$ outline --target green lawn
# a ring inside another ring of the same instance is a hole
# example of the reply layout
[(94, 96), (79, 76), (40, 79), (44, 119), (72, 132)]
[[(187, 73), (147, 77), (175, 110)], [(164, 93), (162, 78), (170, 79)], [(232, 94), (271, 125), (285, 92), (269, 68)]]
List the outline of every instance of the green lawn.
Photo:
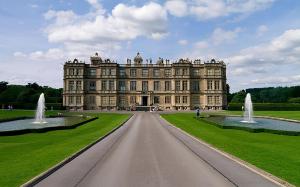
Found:
[[(4, 136), (0, 137), (0, 187), (13, 186), (18, 186), (29, 180), (33, 177), (53, 166), (90, 143), (103, 136), (126, 120), (130, 116), (127, 114), (116, 114), (102, 113), (97, 120), (90, 122), (75, 129), (69, 130), (52, 131), (45, 133), (37, 133), (14, 136)], [(31, 114), (33, 113), (22, 111), (21, 114)], [(4, 116), (1, 113), (0, 117)]]
[[(300, 111), (254, 111), (254, 115), (259, 116), (265, 116), (276, 117), (290, 119), (300, 120)], [(243, 115), (243, 112), (241, 111), (223, 111), (221, 112), (214, 112), (213, 114), (230, 115)], [(205, 111), (204, 113), (206, 114)]]
[[(266, 171), (295, 185), (300, 186), (300, 136), (288, 136), (264, 133), (251, 133), (246, 131), (230, 129), (222, 129), (208, 124), (203, 121), (193, 118), (195, 114), (189, 113), (183, 113), (179, 114), (162, 114), (162, 116), (171, 123), (192, 135), (207, 142), (212, 145), (222, 150), (238, 157)], [(260, 115), (264, 114), (277, 116), (278, 113), (280, 117), (287, 117), (291, 116), (291, 118), (296, 119), (300, 116), (296, 111), (293, 116), (291, 112), (260, 112), (256, 115)]]

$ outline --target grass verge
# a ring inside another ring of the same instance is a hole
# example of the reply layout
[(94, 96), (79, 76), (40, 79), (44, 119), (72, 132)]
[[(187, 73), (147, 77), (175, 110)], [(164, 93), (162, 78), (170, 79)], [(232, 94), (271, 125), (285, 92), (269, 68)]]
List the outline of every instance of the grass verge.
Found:
[(29, 180), (33, 177), (46, 170), (82, 148), (103, 136), (126, 120), (130, 116), (127, 114), (114, 114), (104, 113), (99, 115), (99, 119), (86, 124), (75, 129), (67, 130), (55, 131), (39, 134), (28, 134), (16, 136), (6, 136), (0, 137), (0, 186), (18, 186)]
[(242, 159), (274, 175), (295, 185), (300, 186), (300, 136), (288, 136), (265, 133), (252, 133), (240, 130), (230, 129), (221, 129), (212, 125), (208, 124), (204, 121), (193, 118), (195, 114), (189, 113), (182, 113), (180, 114), (162, 114), (162, 117), (177, 127), (196, 137), (205, 141), (221, 150), (222, 150)]

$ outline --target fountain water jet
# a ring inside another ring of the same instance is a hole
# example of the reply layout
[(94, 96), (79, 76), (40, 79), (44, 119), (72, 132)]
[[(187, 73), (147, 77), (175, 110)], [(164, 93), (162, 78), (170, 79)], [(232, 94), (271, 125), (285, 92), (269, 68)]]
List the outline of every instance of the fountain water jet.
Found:
[(251, 94), (249, 93), (247, 93), (245, 100), (244, 107), (245, 111), (244, 112), (244, 120), (241, 122), (248, 123), (255, 123), (255, 121), (253, 119), (253, 106), (251, 98)]
[(35, 118), (35, 122), (33, 123), (48, 123), (45, 120), (45, 100), (44, 93), (42, 93), (39, 98), (38, 102), (37, 107)]

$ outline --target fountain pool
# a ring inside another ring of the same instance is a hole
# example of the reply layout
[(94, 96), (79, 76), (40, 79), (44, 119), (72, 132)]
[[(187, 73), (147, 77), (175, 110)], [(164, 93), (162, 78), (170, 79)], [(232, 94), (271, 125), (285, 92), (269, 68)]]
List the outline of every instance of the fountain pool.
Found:
[(28, 129), (40, 129), (50, 127), (66, 126), (70, 126), (75, 124), (86, 120), (86, 118), (82, 117), (72, 116), (74, 117), (61, 117), (51, 118), (47, 118), (47, 123), (35, 123), (36, 120), (35, 119), (31, 119), (17, 120), (6, 122), (1, 122), (0, 125), (0, 132), (7, 131), (12, 131)]
[(208, 119), (208, 120), (216, 123), (223, 126), (234, 127), (242, 127), (252, 129), (263, 129), (279, 131), (299, 132), (300, 132), (300, 123), (272, 119), (260, 118), (254, 118), (255, 123), (247, 123), (243, 122), (243, 117), (223, 116), (213, 116), (206, 119)]

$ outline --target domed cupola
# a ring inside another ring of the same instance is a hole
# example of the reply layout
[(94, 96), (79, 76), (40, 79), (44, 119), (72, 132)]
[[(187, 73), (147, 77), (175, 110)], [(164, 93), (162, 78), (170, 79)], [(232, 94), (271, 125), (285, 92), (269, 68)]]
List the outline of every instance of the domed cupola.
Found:
[(139, 51), (134, 59), (134, 63), (137, 64), (142, 64), (143, 60), (142, 56), (141, 58)]

